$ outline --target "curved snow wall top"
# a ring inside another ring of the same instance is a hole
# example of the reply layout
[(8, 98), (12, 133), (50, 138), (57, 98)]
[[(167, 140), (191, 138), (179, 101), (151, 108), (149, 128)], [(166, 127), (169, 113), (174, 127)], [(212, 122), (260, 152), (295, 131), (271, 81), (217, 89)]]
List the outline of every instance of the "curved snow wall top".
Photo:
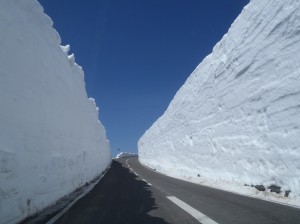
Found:
[(111, 158), (109, 143), (106, 137), (105, 129), (98, 120), (98, 112), (93, 99), (88, 99), (85, 88), (83, 71), (74, 61), (74, 55), (68, 56), (67, 52), (69, 47), (61, 47), (59, 34), (53, 29), (51, 19), (43, 13), (43, 9), (36, 0), (5, 0), (0, 2), (0, 127), (0, 223), (15, 223), (45, 207), (52, 204), (58, 199), (93, 179), (109, 165)]
[(166, 111), (139, 140), (139, 158), (140, 162), (159, 171), (178, 178), (198, 176), (215, 181), (234, 181), (241, 184), (262, 184), (267, 186), (273, 184), (281, 186), (283, 190), (290, 190), (295, 194), (300, 194), (300, 65), (300, 1), (290, 0), (286, 1), (276, 0), (252, 0), (243, 10), (240, 15), (232, 25), (228, 32), (214, 48), (211, 54), (204, 59), (179, 90)]

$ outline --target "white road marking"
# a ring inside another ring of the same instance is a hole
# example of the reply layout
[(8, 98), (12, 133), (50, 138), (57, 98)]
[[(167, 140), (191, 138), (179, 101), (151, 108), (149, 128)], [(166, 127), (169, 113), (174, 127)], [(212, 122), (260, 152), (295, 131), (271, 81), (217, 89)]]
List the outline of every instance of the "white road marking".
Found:
[(151, 185), (148, 181), (147, 183), (147, 180), (143, 179), (142, 180), (148, 184), (150, 186), (152, 186), (152, 183)]
[(81, 194), (70, 203), (63, 209), (59, 212), (51, 219), (45, 224), (53, 224), (69, 210), (77, 201), (87, 195), (99, 182), (104, 176), (107, 173), (108, 169), (107, 169), (103, 175), (102, 173), (102, 175), (96, 182), (92, 184)]
[(133, 172), (134, 172), (135, 175), (138, 176), (138, 174), (136, 172), (135, 173), (133, 169), (132, 169), (128, 163), (129, 158), (128, 160), (127, 158), (126, 163), (132, 172)]
[(126, 162), (126, 163), (129, 167), (128, 160), (130, 159), (127, 159)]
[(197, 210), (187, 204), (174, 196), (167, 196), (167, 198), (177, 205), (192, 216), (196, 219), (203, 224), (218, 224), (218, 223), (214, 221)]
[[(136, 172), (135, 173), (133, 169), (132, 169), (128, 163), (129, 158), (128, 160), (127, 158), (126, 163), (132, 172), (133, 172), (134, 172), (135, 175), (138, 176), (138, 174)], [(144, 179), (141, 179), (148, 184), (150, 186), (152, 186), (152, 184), (148, 182)]]

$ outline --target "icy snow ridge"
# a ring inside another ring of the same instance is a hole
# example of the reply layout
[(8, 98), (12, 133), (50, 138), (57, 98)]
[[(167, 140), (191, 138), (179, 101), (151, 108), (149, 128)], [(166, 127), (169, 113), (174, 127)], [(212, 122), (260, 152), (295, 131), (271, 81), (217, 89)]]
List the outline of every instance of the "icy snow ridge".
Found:
[(280, 186), (283, 191), (290, 190), (297, 199), (299, 205), (300, 185), (300, 65), (300, 1), (290, 0), (286, 1), (274, 0), (252, 0), (243, 10), (240, 15), (232, 25), (228, 32), (214, 48), (211, 54), (205, 58), (190, 76), (177, 93), (166, 111), (139, 140), (139, 161), (145, 165), (172, 176), (202, 183), (220, 183), (220, 185), (230, 185), (235, 184), (241, 186), (248, 184), (269, 186), (274, 185)]
[(59, 34), (53, 29), (51, 19), (43, 13), (43, 9), (36, 0), (6, 0), (0, 2), (0, 143), (0, 223), (15, 223), (54, 203), (60, 198), (93, 179), (110, 165), (111, 157), (109, 144), (104, 128), (98, 119), (98, 112), (93, 99), (88, 99), (85, 88), (83, 69), (75, 63), (74, 55), (68, 55), (69, 46), (61, 47)]

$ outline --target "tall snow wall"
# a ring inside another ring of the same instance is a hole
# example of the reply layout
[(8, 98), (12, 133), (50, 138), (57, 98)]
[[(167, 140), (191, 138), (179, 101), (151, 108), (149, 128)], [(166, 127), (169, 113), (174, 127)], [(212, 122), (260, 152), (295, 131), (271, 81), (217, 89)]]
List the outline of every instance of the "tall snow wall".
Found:
[(243, 10), (240, 15), (234, 22), (228, 32), (213, 49), (212, 53), (203, 60), (176, 94), (166, 111), (139, 140), (139, 161), (145, 165), (172, 176), (185, 179), (220, 181), (224, 183), (234, 182), (241, 185), (248, 184), (268, 186), (274, 184), (300, 196), (300, 68), (300, 0), (252, 0)]
[(93, 179), (110, 165), (111, 158), (110, 149), (105, 130), (98, 118), (98, 110), (93, 99), (88, 99), (85, 88), (84, 74), (80, 66), (75, 63), (74, 56), (67, 54), (69, 47), (61, 47), (59, 34), (53, 29), (51, 19), (43, 13), (43, 7), (35, 0), (1, 0), (0, 5), (0, 159), (0, 223), (15, 223), (36, 212), (52, 204), (60, 198)]

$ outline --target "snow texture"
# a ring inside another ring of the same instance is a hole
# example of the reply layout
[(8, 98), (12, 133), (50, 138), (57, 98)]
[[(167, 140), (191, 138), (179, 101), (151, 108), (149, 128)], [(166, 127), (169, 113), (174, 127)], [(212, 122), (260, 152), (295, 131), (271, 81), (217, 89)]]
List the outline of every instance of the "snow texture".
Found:
[(252, 0), (243, 10), (219, 43), (214, 47), (212, 53), (203, 60), (176, 94), (166, 111), (138, 141), (139, 159), (141, 163), (158, 171), (175, 177), (216, 186), (228, 189), (234, 189), (242, 193), (246, 192), (244, 184), (262, 185), (266, 186), (275, 185), (280, 186), (283, 192), (290, 190), (291, 194), (286, 200), (292, 199), (291, 203), (300, 204), (300, 102), (300, 0)]
[(121, 158), (131, 157), (138, 156), (136, 153), (122, 152), (120, 153), (116, 156), (116, 159)]
[(98, 118), (98, 113), (94, 99), (88, 99), (85, 88), (84, 75), (82, 68), (75, 63), (74, 55), (68, 55), (70, 46), (61, 47), (59, 34), (53, 29), (51, 19), (45, 15), (41, 6), (36, 0), (1, 0), (0, 5), (0, 134), (0, 223), (15, 223), (54, 203), (58, 199), (71, 192), (102, 173), (111, 162), (111, 153), (105, 130)]

